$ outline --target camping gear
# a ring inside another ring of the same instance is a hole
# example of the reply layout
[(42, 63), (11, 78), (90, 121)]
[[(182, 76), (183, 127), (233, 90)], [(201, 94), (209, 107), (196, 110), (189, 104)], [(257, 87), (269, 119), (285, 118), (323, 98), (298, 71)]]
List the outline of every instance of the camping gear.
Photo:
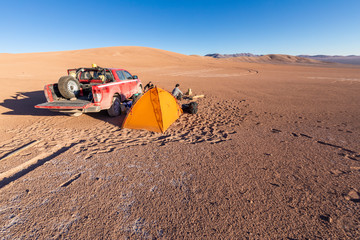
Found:
[(138, 100), (140, 99), (143, 93), (137, 93), (139, 94), (134, 94), (132, 98), (133, 100), (133, 104)]
[(154, 87), (154, 86), (151, 81), (147, 83), (144, 88), (144, 92), (145, 92), (150, 89)]
[(131, 107), (133, 103), (133, 101), (128, 101), (123, 103), (125, 106), (128, 111)]
[(133, 105), (126, 117), (122, 126), (122, 128), (139, 129), (144, 129), (155, 132), (159, 132), (164, 133), (169, 126), (175, 121), (177, 120), (182, 113), (182, 111), (175, 98), (168, 92), (158, 87), (154, 87), (145, 92), (143, 96), (135, 103)]
[(204, 95), (198, 95), (194, 96), (191, 96), (189, 97), (191, 100), (199, 98), (203, 98), (206, 96)]
[(178, 100), (182, 100), (183, 96), (180, 92), (175, 98)]
[(126, 114), (127, 110), (127, 108), (125, 104), (121, 103), (120, 106), (121, 115), (122, 114)]
[(182, 107), (183, 112), (189, 113), (192, 114), (196, 114), (198, 110), (198, 103), (196, 102), (191, 102), (188, 104), (183, 104)]
[(187, 92), (186, 91), (185, 95), (190, 96), (192, 95), (192, 91), (190, 87)]

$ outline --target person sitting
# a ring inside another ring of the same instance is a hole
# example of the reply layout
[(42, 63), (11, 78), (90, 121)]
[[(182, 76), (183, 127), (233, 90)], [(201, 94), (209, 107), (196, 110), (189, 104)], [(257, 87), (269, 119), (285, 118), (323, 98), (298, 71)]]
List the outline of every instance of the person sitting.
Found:
[(178, 84), (176, 84), (174, 90), (173, 88), (172, 94), (176, 99), (181, 100), (182, 98), (183, 93), (182, 92), (179, 88), (180, 85)]
[(145, 85), (144, 89), (144, 93), (145, 92), (150, 89), (154, 87), (154, 86), (151, 81), (149, 83)]

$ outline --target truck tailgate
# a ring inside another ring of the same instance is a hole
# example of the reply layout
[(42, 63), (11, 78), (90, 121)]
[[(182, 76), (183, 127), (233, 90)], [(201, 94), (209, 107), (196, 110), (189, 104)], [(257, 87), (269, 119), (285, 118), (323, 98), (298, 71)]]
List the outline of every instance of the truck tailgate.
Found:
[(36, 105), (35, 108), (50, 109), (84, 109), (89, 107), (93, 105), (93, 104), (91, 101), (83, 100), (76, 99), (78, 100), (67, 100), (48, 102)]

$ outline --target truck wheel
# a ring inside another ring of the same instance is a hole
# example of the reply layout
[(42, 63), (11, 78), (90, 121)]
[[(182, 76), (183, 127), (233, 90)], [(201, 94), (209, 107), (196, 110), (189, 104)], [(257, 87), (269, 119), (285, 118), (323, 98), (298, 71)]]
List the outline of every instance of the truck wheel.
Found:
[(79, 94), (80, 88), (80, 84), (74, 77), (70, 76), (64, 76), (60, 78), (58, 82), (58, 88), (62, 96), (68, 99), (74, 98)]
[(117, 97), (113, 97), (112, 105), (111, 106), (107, 111), (109, 116), (113, 117), (121, 115), (121, 102), (119, 98)]

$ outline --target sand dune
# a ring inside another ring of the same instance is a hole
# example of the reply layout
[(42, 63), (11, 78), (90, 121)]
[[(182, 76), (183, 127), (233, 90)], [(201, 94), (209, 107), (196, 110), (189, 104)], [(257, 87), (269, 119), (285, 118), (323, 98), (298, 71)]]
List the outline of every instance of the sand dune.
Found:
[[(356, 239), (360, 237), (359, 221), (360, 161), (360, 108), (360, 68), (320, 63), (316, 61), (285, 55), (268, 55), (257, 58), (243, 57), (228, 59), (216, 59), (198, 56), (189, 56), (162, 50), (142, 47), (112, 47), (58, 52), (15, 54), (0, 54), (0, 186), (0, 239), (63, 238), (86, 239), (92, 238), (169, 239), (301, 239), (305, 238), (344, 239)], [(42, 89), (45, 84), (55, 82), (70, 68), (89, 65), (93, 63), (106, 67), (122, 67), (137, 75), (145, 83), (149, 81), (170, 91), (177, 82), (183, 90), (191, 87), (195, 94), (205, 94), (206, 98), (198, 99), (199, 111), (197, 115), (184, 114), (163, 134), (119, 128), (125, 116), (110, 118), (104, 113), (85, 114), (77, 118), (33, 108), (37, 104), (45, 101)]]

